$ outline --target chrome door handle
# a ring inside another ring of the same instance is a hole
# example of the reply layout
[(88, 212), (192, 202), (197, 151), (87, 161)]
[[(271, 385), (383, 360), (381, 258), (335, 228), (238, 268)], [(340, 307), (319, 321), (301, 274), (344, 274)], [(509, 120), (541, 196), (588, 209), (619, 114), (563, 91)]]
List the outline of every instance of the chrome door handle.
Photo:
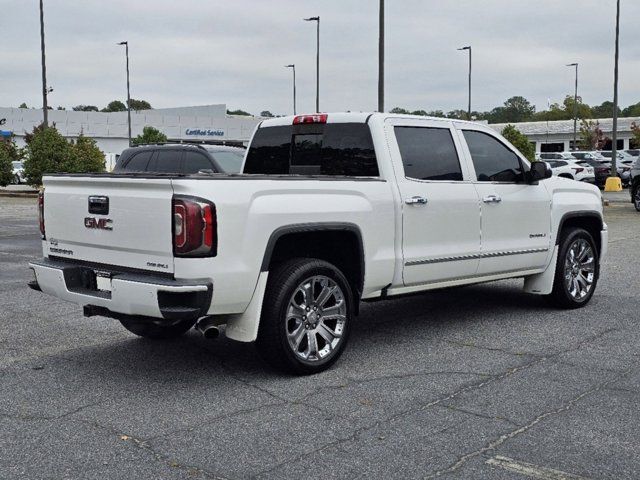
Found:
[(488, 195), (483, 198), (483, 202), (486, 203), (500, 203), (502, 200), (500, 196), (496, 195)]
[(427, 204), (428, 202), (427, 198), (426, 197), (418, 196), (414, 196), (405, 199), (405, 203), (410, 205), (417, 204)]

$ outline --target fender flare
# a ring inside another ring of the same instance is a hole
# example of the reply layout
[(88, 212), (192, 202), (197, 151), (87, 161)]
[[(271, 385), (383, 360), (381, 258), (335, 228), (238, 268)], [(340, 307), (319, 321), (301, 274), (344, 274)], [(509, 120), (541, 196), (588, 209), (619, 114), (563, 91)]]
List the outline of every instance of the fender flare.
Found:
[(602, 230), (604, 223), (603, 217), (599, 212), (591, 210), (587, 210), (583, 211), (577, 211), (565, 213), (561, 218), (559, 222), (556, 236), (555, 241), (555, 245), (559, 245), (560, 235), (559, 235), (563, 228), (566, 221), (570, 219), (577, 218), (594, 218), (599, 221), (600, 226), (600, 230)]

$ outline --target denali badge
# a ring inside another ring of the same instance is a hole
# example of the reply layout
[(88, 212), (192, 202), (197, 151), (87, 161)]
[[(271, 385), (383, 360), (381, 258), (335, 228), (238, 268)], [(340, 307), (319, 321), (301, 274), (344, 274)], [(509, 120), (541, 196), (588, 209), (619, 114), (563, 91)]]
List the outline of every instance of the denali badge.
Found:
[(84, 217), (84, 224), (86, 228), (95, 229), (109, 230), (113, 230), (112, 224), (112, 220), (107, 218), (99, 218), (99, 219), (92, 217)]

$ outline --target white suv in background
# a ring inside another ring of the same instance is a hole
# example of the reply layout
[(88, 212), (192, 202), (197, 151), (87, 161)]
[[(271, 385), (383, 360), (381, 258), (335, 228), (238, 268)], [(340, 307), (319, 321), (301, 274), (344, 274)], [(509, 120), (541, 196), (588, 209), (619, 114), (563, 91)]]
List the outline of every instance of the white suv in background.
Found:
[(576, 161), (568, 160), (548, 160), (547, 162), (550, 166), (554, 175), (560, 177), (567, 178), (578, 181), (582, 181), (590, 183), (595, 183), (595, 176), (593, 167), (588, 166), (576, 163)]
[(540, 159), (544, 161), (555, 160), (577, 160), (570, 152), (544, 152), (540, 154)]

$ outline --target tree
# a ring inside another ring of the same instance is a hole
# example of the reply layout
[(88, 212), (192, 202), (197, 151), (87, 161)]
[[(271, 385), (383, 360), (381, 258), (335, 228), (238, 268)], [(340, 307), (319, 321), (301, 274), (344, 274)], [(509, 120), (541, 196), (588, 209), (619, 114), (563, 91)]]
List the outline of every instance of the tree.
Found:
[(640, 102), (637, 103), (629, 106), (622, 111), (622, 115), (625, 117), (640, 117)]
[(531, 162), (535, 161), (535, 147), (523, 133), (516, 129), (513, 125), (509, 124), (502, 130), (501, 134), (515, 147)]
[(117, 100), (113, 100), (115, 101), (110, 102), (106, 107), (102, 109), (102, 112), (117, 112), (126, 111), (127, 109), (126, 105), (121, 101)]
[(601, 150), (609, 139), (604, 134), (600, 127), (599, 122), (591, 120), (585, 120), (583, 119), (580, 124), (579, 137), (579, 145), (582, 150)]
[(632, 122), (631, 126), (631, 130), (634, 136), (634, 138), (629, 142), (634, 144), (635, 148), (639, 148), (637, 147), (640, 146), (640, 126), (637, 125), (636, 122)]
[(41, 125), (35, 127), (32, 133), (27, 134), (25, 137), (26, 142), (24, 168), (26, 179), (28, 184), (38, 188), (42, 183), (42, 176), (46, 173), (66, 172), (71, 162), (71, 151), (70, 146), (66, 139), (60, 134), (54, 125), (46, 127)]
[[(599, 119), (602, 118), (612, 118), (613, 114), (613, 102), (609, 101), (604, 101), (601, 105), (592, 107), (593, 118)], [(622, 112), (618, 106), (618, 115), (622, 115)]]
[(71, 173), (84, 173), (101, 172), (105, 170), (105, 158), (104, 154), (98, 147), (95, 140), (81, 133), (75, 142), (71, 142), (71, 153), (69, 159), (69, 164), (66, 170)]
[(13, 170), (12, 161), (20, 160), (22, 156), (21, 150), (17, 148), (12, 138), (8, 141), (0, 141), (0, 186), (7, 186), (13, 179)]
[(231, 115), (250, 116), (252, 116), (252, 114), (247, 112), (240, 109), (235, 109), (237, 110), (227, 110), (226, 114)]
[(486, 119), (492, 123), (507, 123), (527, 121), (532, 119), (535, 113), (535, 107), (525, 98), (521, 96), (513, 96), (505, 101), (503, 106), (495, 108), (487, 114), (485, 115)]
[(403, 108), (397, 107), (395, 107), (389, 111), (389, 113), (394, 114), (410, 114), (409, 110), (407, 110)]
[(145, 110), (149, 110), (152, 109), (150, 103), (144, 100), (141, 100), (131, 99), (130, 102), (131, 109), (135, 111)]
[(270, 111), (266, 110), (264, 112), (263, 110), (260, 114), (261, 117), (269, 118), (273, 118), (274, 116)]
[(25, 136), (26, 145), (25, 150), (24, 170), (28, 184), (36, 187), (42, 185), (42, 175), (49, 173), (83, 173), (104, 171), (104, 154), (98, 149), (94, 140), (81, 134), (75, 142), (69, 143), (59, 132), (54, 125), (47, 127), (42, 125), (35, 127), (33, 131)]
[(143, 133), (132, 139), (132, 144), (135, 145), (145, 144), (162, 143), (167, 142), (168, 139), (166, 135), (155, 128), (151, 126), (145, 126), (143, 129)]
[(458, 109), (450, 111), (449, 111), (446, 116), (447, 118), (454, 119), (467, 120), (467, 111), (465, 110)]
[(59, 111), (65, 111), (66, 109), (66, 108), (62, 106), (58, 106), (57, 109)]
[(28, 107), (26, 103), (24, 102), (20, 104), (19, 108), (27, 109)]
[(97, 107), (98, 106), (90, 105), (77, 105), (72, 108), (74, 112), (75, 111), (95, 111), (95, 112), (99, 111)]

